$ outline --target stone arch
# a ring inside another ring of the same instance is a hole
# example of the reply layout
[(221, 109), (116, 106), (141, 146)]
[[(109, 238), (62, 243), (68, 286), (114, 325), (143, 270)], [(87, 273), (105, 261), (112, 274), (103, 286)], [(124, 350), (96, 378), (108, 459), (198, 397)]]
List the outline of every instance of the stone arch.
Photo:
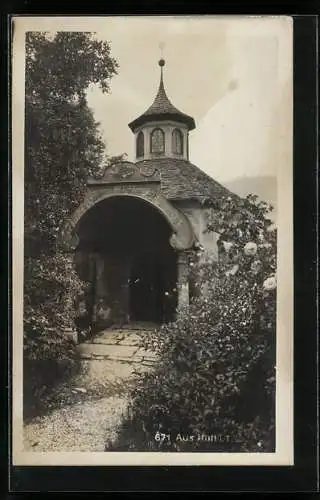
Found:
[(84, 215), (91, 209), (98, 204), (112, 197), (127, 197), (136, 198), (146, 202), (160, 213), (165, 218), (172, 229), (172, 233), (170, 239), (170, 244), (175, 250), (180, 251), (191, 249), (195, 241), (195, 236), (190, 223), (186, 216), (176, 208), (159, 192), (153, 189), (149, 191), (144, 187), (140, 193), (136, 185), (131, 193), (129, 187), (123, 186), (113, 186), (105, 187), (96, 191), (89, 191), (86, 195), (84, 200), (81, 204), (74, 212), (65, 224), (60, 234), (59, 243), (65, 251), (71, 251), (75, 250), (79, 243), (79, 238), (77, 233), (79, 225)]

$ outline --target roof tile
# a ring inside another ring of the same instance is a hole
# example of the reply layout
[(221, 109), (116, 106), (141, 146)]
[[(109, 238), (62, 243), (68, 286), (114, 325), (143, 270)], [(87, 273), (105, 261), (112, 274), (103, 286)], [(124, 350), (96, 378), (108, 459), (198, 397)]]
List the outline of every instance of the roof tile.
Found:
[(154, 160), (143, 160), (135, 164), (139, 167), (143, 167), (143, 172), (148, 172), (149, 168), (151, 173), (155, 168), (159, 171), (161, 180), (161, 188), (164, 195), (167, 199), (176, 200), (196, 200), (202, 202), (228, 196), (236, 196), (222, 185), (209, 176), (198, 167), (186, 160), (170, 158), (162, 158)]
[(130, 123), (129, 122), (129, 127), (133, 130), (138, 126), (143, 124), (151, 120), (168, 119), (173, 119), (187, 124), (190, 131), (195, 128), (195, 123), (193, 118), (177, 109), (171, 102), (167, 96), (164, 87), (162, 73), (159, 87), (158, 92), (151, 106), (141, 115)]

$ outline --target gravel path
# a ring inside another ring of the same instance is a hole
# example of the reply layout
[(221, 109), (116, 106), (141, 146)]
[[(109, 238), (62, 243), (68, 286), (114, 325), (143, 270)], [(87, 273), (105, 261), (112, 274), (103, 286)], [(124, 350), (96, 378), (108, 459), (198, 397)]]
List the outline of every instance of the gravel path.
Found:
[(115, 439), (117, 432), (117, 427), (121, 419), (122, 412), (125, 410), (128, 402), (125, 398), (113, 397), (106, 397), (96, 401), (80, 402), (75, 404), (58, 410), (54, 410), (51, 414), (41, 417), (35, 418), (32, 422), (25, 426), (24, 432), (25, 446), (25, 451), (74, 451), (95, 452), (104, 451), (105, 442), (109, 439)]
[[(82, 368), (79, 374), (67, 385), (59, 389), (56, 409), (52, 410), (46, 415), (36, 417), (24, 425), (24, 451), (75, 451), (96, 452), (103, 451), (107, 441), (116, 439), (118, 427), (129, 402), (130, 389), (135, 386), (137, 373), (152, 369), (152, 363), (136, 353), (137, 349), (135, 345), (130, 347), (134, 338), (131, 331), (121, 336), (121, 346), (117, 334), (111, 335), (107, 332), (105, 339), (101, 336), (97, 345), (87, 344), (83, 347), (99, 356), (82, 360)], [(101, 344), (104, 350), (101, 357)], [(105, 345), (100, 343), (105, 341)]]

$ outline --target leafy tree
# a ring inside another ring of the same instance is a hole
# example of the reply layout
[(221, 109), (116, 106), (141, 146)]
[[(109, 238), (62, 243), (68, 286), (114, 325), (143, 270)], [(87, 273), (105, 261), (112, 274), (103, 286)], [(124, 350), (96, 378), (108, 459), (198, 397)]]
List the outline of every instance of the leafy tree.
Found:
[[(27, 361), (49, 359), (57, 363), (62, 359), (74, 359), (74, 348), (71, 342), (66, 340), (61, 331), (71, 311), (66, 306), (66, 296), (71, 290), (78, 294), (83, 285), (73, 270), (67, 272), (67, 259), (59, 251), (58, 236), (65, 219), (82, 201), (88, 176), (99, 175), (107, 159), (99, 128), (87, 103), (86, 92), (91, 84), (98, 84), (106, 94), (109, 89), (110, 80), (117, 70), (117, 62), (111, 57), (109, 44), (96, 39), (92, 33), (60, 32), (51, 37), (42, 32), (27, 32), (26, 37), (25, 127), (25, 253), (24, 304), (25, 370), (38, 365)], [(42, 385), (39, 371), (36, 367), (33, 378), (37, 387)], [(25, 376), (25, 380), (33, 392), (30, 376)], [(55, 370), (52, 377), (57, 379)], [(47, 364), (46, 371), (51, 371)]]
[(272, 451), (274, 444), (275, 343), (276, 317), (276, 230), (268, 216), (271, 207), (252, 196), (244, 200), (236, 200), (232, 197), (222, 200), (209, 215), (207, 230), (220, 232), (220, 259), (218, 263), (200, 248), (190, 256), (193, 283), (197, 292), (191, 302), (190, 308), (175, 322), (165, 326), (147, 341), (146, 347), (151, 347), (158, 352), (159, 362), (155, 370), (142, 376), (123, 424), (118, 444), (131, 449), (150, 449), (180, 451)]
[(51, 41), (45, 34), (29, 32), (26, 39), (26, 130), (25, 179), (26, 190), (25, 199), (25, 234), (27, 239), (41, 241), (41, 249), (54, 249), (58, 233), (65, 218), (81, 201), (88, 176), (98, 174), (104, 160), (105, 147), (92, 113), (87, 104), (86, 91), (90, 84), (99, 84), (104, 92), (108, 92), (110, 79), (116, 72), (117, 65), (110, 55), (110, 48), (108, 44), (97, 40), (89, 33), (59, 32)]

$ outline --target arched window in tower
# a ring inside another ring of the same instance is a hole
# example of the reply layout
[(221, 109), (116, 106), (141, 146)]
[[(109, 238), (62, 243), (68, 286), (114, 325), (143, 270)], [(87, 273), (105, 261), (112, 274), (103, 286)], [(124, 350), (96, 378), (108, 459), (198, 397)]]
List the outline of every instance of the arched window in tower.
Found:
[(157, 153), (159, 154), (164, 153), (165, 149), (165, 139), (163, 130), (159, 128), (157, 128), (152, 131), (151, 136), (151, 153)]
[(136, 154), (137, 158), (139, 157), (143, 157), (144, 155), (144, 135), (142, 131), (141, 130), (138, 134), (136, 142)]
[(172, 133), (172, 152), (175, 154), (182, 155), (183, 153), (183, 137), (182, 132), (178, 129), (174, 129)]

